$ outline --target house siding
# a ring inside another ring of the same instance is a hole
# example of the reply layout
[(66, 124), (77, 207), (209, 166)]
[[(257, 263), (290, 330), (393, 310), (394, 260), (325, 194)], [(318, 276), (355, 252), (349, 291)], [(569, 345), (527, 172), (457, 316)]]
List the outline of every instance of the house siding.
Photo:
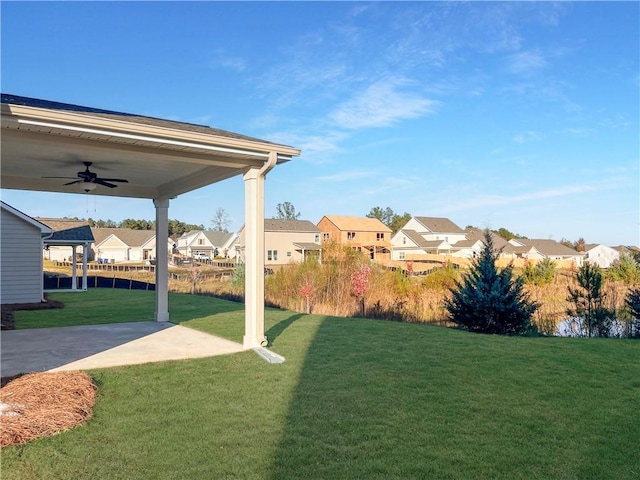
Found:
[(41, 230), (36, 227), (27, 223), (22, 219), (3, 209), (1, 215), (0, 243), (2, 248), (0, 250), (0, 302), (6, 304), (41, 302), (43, 297), (43, 268)]

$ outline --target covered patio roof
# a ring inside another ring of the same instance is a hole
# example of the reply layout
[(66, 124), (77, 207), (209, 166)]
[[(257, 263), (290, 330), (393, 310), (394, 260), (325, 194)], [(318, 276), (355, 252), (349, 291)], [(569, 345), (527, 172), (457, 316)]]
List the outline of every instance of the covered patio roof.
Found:
[(84, 161), (92, 162), (90, 169), (102, 177), (127, 179), (129, 183), (121, 183), (116, 189), (98, 186), (90, 194), (153, 199), (170, 198), (243, 173), (247, 168), (264, 166), (270, 152), (277, 152), (277, 163), (283, 163), (300, 154), (298, 149), (204, 126), (6, 94), (2, 94), (1, 116), (2, 132), (2, 159), (1, 188), (69, 193), (83, 193), (82, 184), (65, 185), (65, 179), (44, 177), (76, 177), (76, 173), (85, 169)]
[[(264, 342), (264, 178), (272, 168), (299, 155), (301, 151), (295, 148), (205, 126), (8, 94), (1, 94), (1, 153), (0, 188), (68, 193), (78, 193), (151, 199), (156, 207), (156, 229), (166, 235), (170, 198), (239, 175), (243, 175), (245, 194), (245, 223), (247, 239), (247, 254), (245, 258), (245, 347), (255, 347)], [(158, 260), (156, 271), (156, 321), (168, 321), (168, 265)], [(90, 162), (90, 172), (104, 179), (125, 179), (113, 188), (78, 175), (86, 169), (85, 162)], [(167, 254), (165, 242), (158, 242), (157, 259), (165, 258)]]

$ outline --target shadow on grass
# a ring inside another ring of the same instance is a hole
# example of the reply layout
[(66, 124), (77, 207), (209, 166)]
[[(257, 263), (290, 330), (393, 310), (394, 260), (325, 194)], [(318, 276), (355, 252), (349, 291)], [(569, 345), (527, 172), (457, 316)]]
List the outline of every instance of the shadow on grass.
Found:
[(295, 314), (281, 321), (275, 325), (268, 329), (268, 330), (265, 334), (269, 342), (269, 346), (273, 345), (275, 339), (279, 336), (291, 325), (295, 322), (303, 317), (303, 314)]
[[(635, 352), (628, 350), (614, 368), (610, 362), (593, 361), (596, 357), (613, 358), (621, 345), (600, 341), (595, 358), (590, 344), (543, 339), (482, 336), (440, 327), (360, 319), (311, 316), (307, 319), (316, 323), (313, 336), (301, 342), (308, 346), (300, 360), (298, 377), (267, 478), (277, 480), (309, 478), (322, 479), (411, 479), (438, 478), (472, 479), (579, 478), (632, 478), (633, 450), (637, 447), (632, 435), (605, 435), (598, 432), (618, 432), (624, 415), (633, 415), (632, 393), (616, 386), (630, 384), (635, 374), (624, 367)], [(294, 315), (273, 326), (277, 334), (297, 320)], [(615, 452), (615, 462), (593, 454), (594, 448), (602, 452)], [(566, 366), (579, 357), (576, 368), (566, 368), (565, 375), (558, 375), (559, 366)], [(297, 323), (281, 337), (286, 341), (299, 329)]]

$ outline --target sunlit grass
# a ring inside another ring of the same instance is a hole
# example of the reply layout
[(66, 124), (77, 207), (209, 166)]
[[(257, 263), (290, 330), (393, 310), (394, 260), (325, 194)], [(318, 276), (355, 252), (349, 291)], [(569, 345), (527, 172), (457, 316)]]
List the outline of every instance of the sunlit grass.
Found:
[[(447, 328), (372, 320), (301, 314), (284, 310), (267, 309), (265, 322), (272, 349), (286, 357), (285, 364), (268, 364), (251, 351), (227, 356), (90, 371), (100, 386), (95, 415), (85, 426), (20, 447), (5, 448), (2, 453), (2, 479), (162, 479), (229, 478), (252, 479), (541, 479), (638, 479), (637, 446), (640, 417), (637, 400), (640, 394), (640, 344), (630, 340), (539, 338), (511, 338), (473, 334)], [(243, 305), (206, 297), (183, 295), (170, 298), (171, 318), (181, 318), (182, 324), (239, 341), (244, 331)], [(146, 292), (123, 293), (121, 303), (145, 298)], [(92, 308), (108, 312), (117, 298), (113, 297)]]

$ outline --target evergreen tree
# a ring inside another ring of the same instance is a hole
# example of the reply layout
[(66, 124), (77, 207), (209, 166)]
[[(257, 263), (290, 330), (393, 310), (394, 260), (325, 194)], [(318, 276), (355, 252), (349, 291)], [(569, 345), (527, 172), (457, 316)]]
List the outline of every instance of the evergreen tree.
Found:
[(567, 300), (575, 306), (566, 310), (567, 314), (572, 317), (576, 317), (581, 319), (589, 337), (594, 336), (608, 336), (613, 318), (613, 313), (604, 307), (603, 276), (599, 265), (586, 263), (578, 270), (576, 279), (578, 283), (578, 287), (574, 288), (568, 286), (569, 293)]
[(494, 250), (490, 233), (487, 229), (485, 233), (484, 247), (480, 254), (473, 262), (472, 267), (462, 281), (456, 281), (455, 286), (451, 291), (452, 297), (444, 302), (449, 313), (451, 321), (471, 332), (507, 335), (518, 335), (523, 334), (529, 329), (531, 317), (539, 305), (530, 300), (523, 290), (523, 280), (519, 278), (514, 279), (512, 265), (500, 270), (495, 266), (498, 255)]

